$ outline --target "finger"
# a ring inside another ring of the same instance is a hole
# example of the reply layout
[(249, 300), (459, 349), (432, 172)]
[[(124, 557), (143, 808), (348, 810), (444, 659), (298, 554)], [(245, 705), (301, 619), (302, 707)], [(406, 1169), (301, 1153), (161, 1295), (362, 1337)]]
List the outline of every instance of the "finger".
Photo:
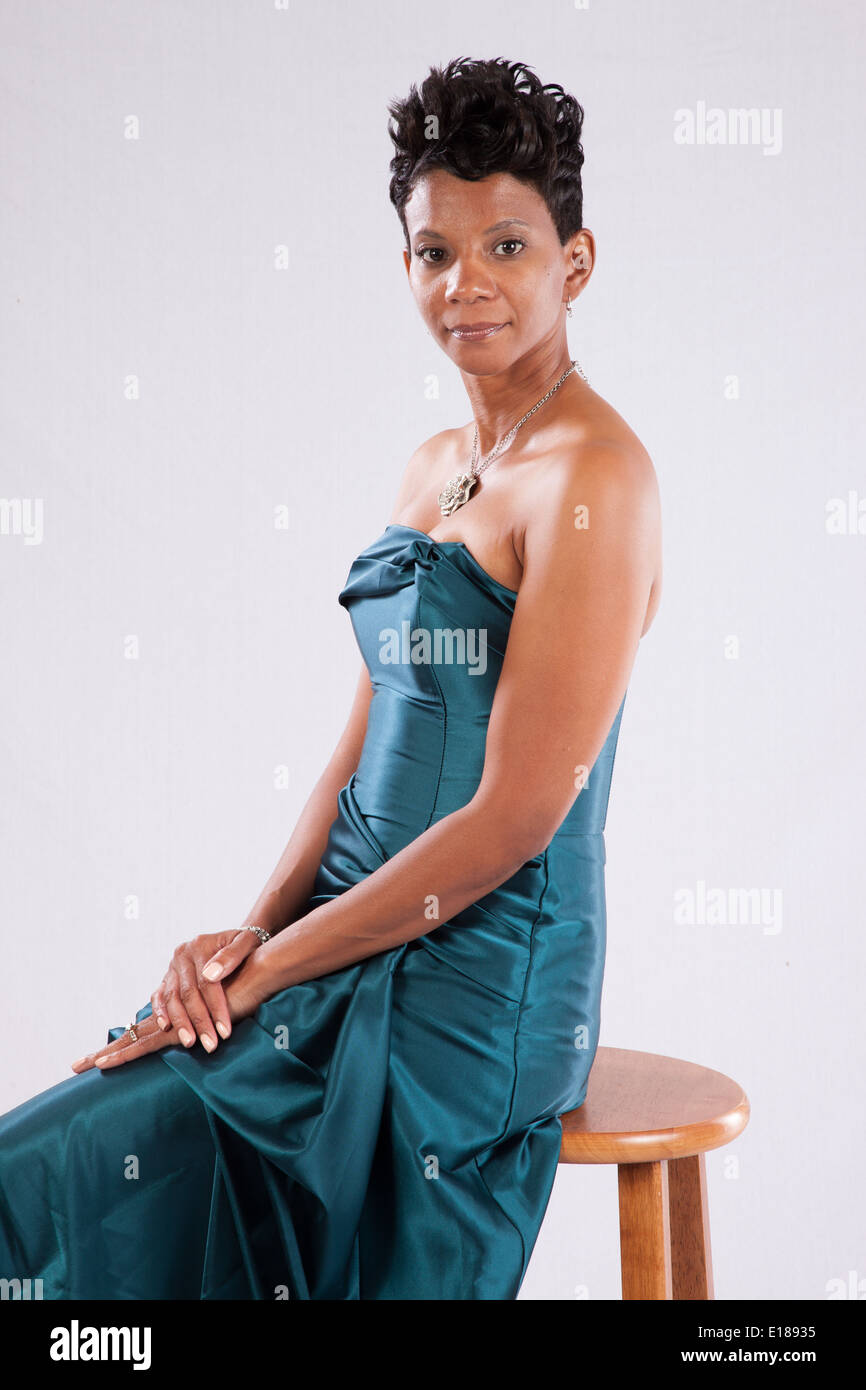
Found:
[(191, 965), (180, 967), (180, 995), (182, 1003), (205, 1050), (212, 1053), (218, 1045), (218, 1038), (216, 1034), (216, 1026), (196, 980), (195, 969)]
[(163, 1010), (170, 1020), (170, 1026), (175, 1030), (182, 1045), (189, 1048), (195, 1044), (196, 1038), (194, 1027), (184, 1005), (181, 995), (181, 987), (180, 960), (171, 965), (160, 988), (162, 994)]
[(167, 1013), (171, 1025), (184, 1047), (192, 1047), (196, 1040), (196, 1032), (181, 997), (181, 977), (176, 966), (172, 964), (159, 988), (163, 996), (163, 1013)]
[(162, 999), (161, 987), (151, 995), (151, 1000), (152, 1014), (157, 1020), (158, 1025), (165, 1031), (171, 1030), (171, 1020), (166, 1016)]
[(222, 983), (202, 983), (201, 991), (215, 1027), (221, 1038), (227, 1039), (231, 1032), (231, 1013)]
[[(92, 1052), (80, 1058), (72, 1064), (72, 1069), (78, 1073), (92, 1068), (96, 1063), (96, 1059), (117, 1051), (130, 1040), (128, 1032), (111, 1042)], [(134, 1025), (137, 1035), (139, 1025)]]
[(207, 981), (219, 980), (236, 968), (260, 943), (254, 933), (241, 929), (236, 935), (233, 941), (215, 953), (205, 965), (202, 971), (203, 979)]
[(180, 995), (178, 987), (167, 993), (164, 998), (164, 1012), (168, 1015), (173, 1030), (177, 1033), (179, 1040), (183, 1046), (188, 1048), (193, 1046), (196, 1040), (194, 1027)]
[(95, 1065), (101, 1070), (108, 1070), (142, 1056), (166, 1047), (173, 1039), (162, 1030), (151, 1017), (136, 1027), (137, 1041), (132, 1041), (127, 1033), (109, 1048), (95, 1058)]
[(167, 1035), (161, 1031), (151, 1017), (134, 1025), (137, 1041), (132, 1040), (128, 1031), (110, 1043), (72, 1063), (72, 1070), (79, 1074), (96, 1066), (100, 1069), (115, 1064), (114, 1059), (121, 1055), (123, 1060), (128, 1060), (130, 1056), (141, 1055), (143, 1050), (155, 1050), (155, 1045), (164, 1046), (174, 1040), (174, 1035)]

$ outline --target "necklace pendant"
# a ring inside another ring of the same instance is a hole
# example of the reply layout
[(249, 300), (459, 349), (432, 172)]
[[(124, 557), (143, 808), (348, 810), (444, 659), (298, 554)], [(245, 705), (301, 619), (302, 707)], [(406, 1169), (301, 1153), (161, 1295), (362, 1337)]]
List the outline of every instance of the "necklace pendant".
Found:
[(444, 516), (450, 515), (469, 500), (470, 494), (477, 481), (476, 475), (472, 473), (460, 473), (448, 482), (438, 498), (440, 509)]

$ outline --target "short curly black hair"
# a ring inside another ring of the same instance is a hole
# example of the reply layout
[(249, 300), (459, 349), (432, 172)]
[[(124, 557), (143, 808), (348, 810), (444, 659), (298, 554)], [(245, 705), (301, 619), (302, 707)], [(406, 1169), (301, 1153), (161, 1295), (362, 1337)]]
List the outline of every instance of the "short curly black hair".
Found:
[(580, 138), (584, 114), (582, 106), (557, 83), (543, 84), (527, 64), (500, 58), (482, 60), (459, 57), (442, 68), (432, 66), (419, 91), (413, 83), (407, 98), (390, 102), (388, 132), (396, 149), (390, 165), (389, 196), (399, 215), (408, 249), (410, 245), (404, 207), (420, 177), (436, 166), (470, 181), (503, 171), (532, 185), (544, 197), (562, 245), (582, 227), (583, 202), (581, 172), (584, 156)]

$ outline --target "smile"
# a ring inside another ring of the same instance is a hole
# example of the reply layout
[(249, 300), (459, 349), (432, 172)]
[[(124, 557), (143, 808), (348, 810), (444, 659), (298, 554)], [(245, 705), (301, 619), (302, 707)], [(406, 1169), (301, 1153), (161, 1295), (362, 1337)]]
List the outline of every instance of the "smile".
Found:
[(486, 324), (467, 326), (456, 326), (450, 330), (453, 335), (461, 340), (472, 341), (484, 339), (492, 337), (507, 325), (501, 324)]

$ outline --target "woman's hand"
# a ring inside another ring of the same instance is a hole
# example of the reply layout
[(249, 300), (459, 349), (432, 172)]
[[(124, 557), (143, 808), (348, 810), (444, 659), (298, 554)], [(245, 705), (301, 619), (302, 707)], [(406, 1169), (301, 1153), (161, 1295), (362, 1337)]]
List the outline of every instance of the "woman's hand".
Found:
[(193, 1047), (197, 1035), (208, 1052), (215, 1051), (218, 1037), (227, 1038), (231, 1031), (231, 1019), (222, 984), (204, 980), (202, 971), (218, 952), (220, 962), (227, 962), (222, 971), (221, 979), (237, 967), (259, 944), (254, 933), (241, 929), (219, 933), (203, 934), (177, 947), (165, 976), (151, 997), (153, 1016), (158, 1026), (166, 1032), (173, 1031), (184, 1046)]
[[(200, 1026), (203, 1048), (205, 1036), (218, 1045), (203, 1019), (214, 1017), (214, 1026), (223, 1038), (231, 1034), (232, 1024), (253, 1014), (268, 996), (259, 970), (254, 969), (252, 954), (260, 944), (253, 932), (240, 930), (202, 935), (177, 947), (164, 981), (149, 999), (154, 1013), (134, 1026), (139, 1041), (133, 1041), (128, 1032), (71, 1064), (73, 1072), (87, 1072), (93, 1066), (109, 1068), (179, 1042), (189, 1048), (196, 1042), (195, 1033), (190, 1033), (188, 1025), (194, 1021)], [(212, 984), (199, 978), (203, 968), (218, 951), (223, 978), (232, 969), (232, 977), (221, 984)], [(164, 1017), (167, 1027), (160, 1025), (160, 1015)]]

